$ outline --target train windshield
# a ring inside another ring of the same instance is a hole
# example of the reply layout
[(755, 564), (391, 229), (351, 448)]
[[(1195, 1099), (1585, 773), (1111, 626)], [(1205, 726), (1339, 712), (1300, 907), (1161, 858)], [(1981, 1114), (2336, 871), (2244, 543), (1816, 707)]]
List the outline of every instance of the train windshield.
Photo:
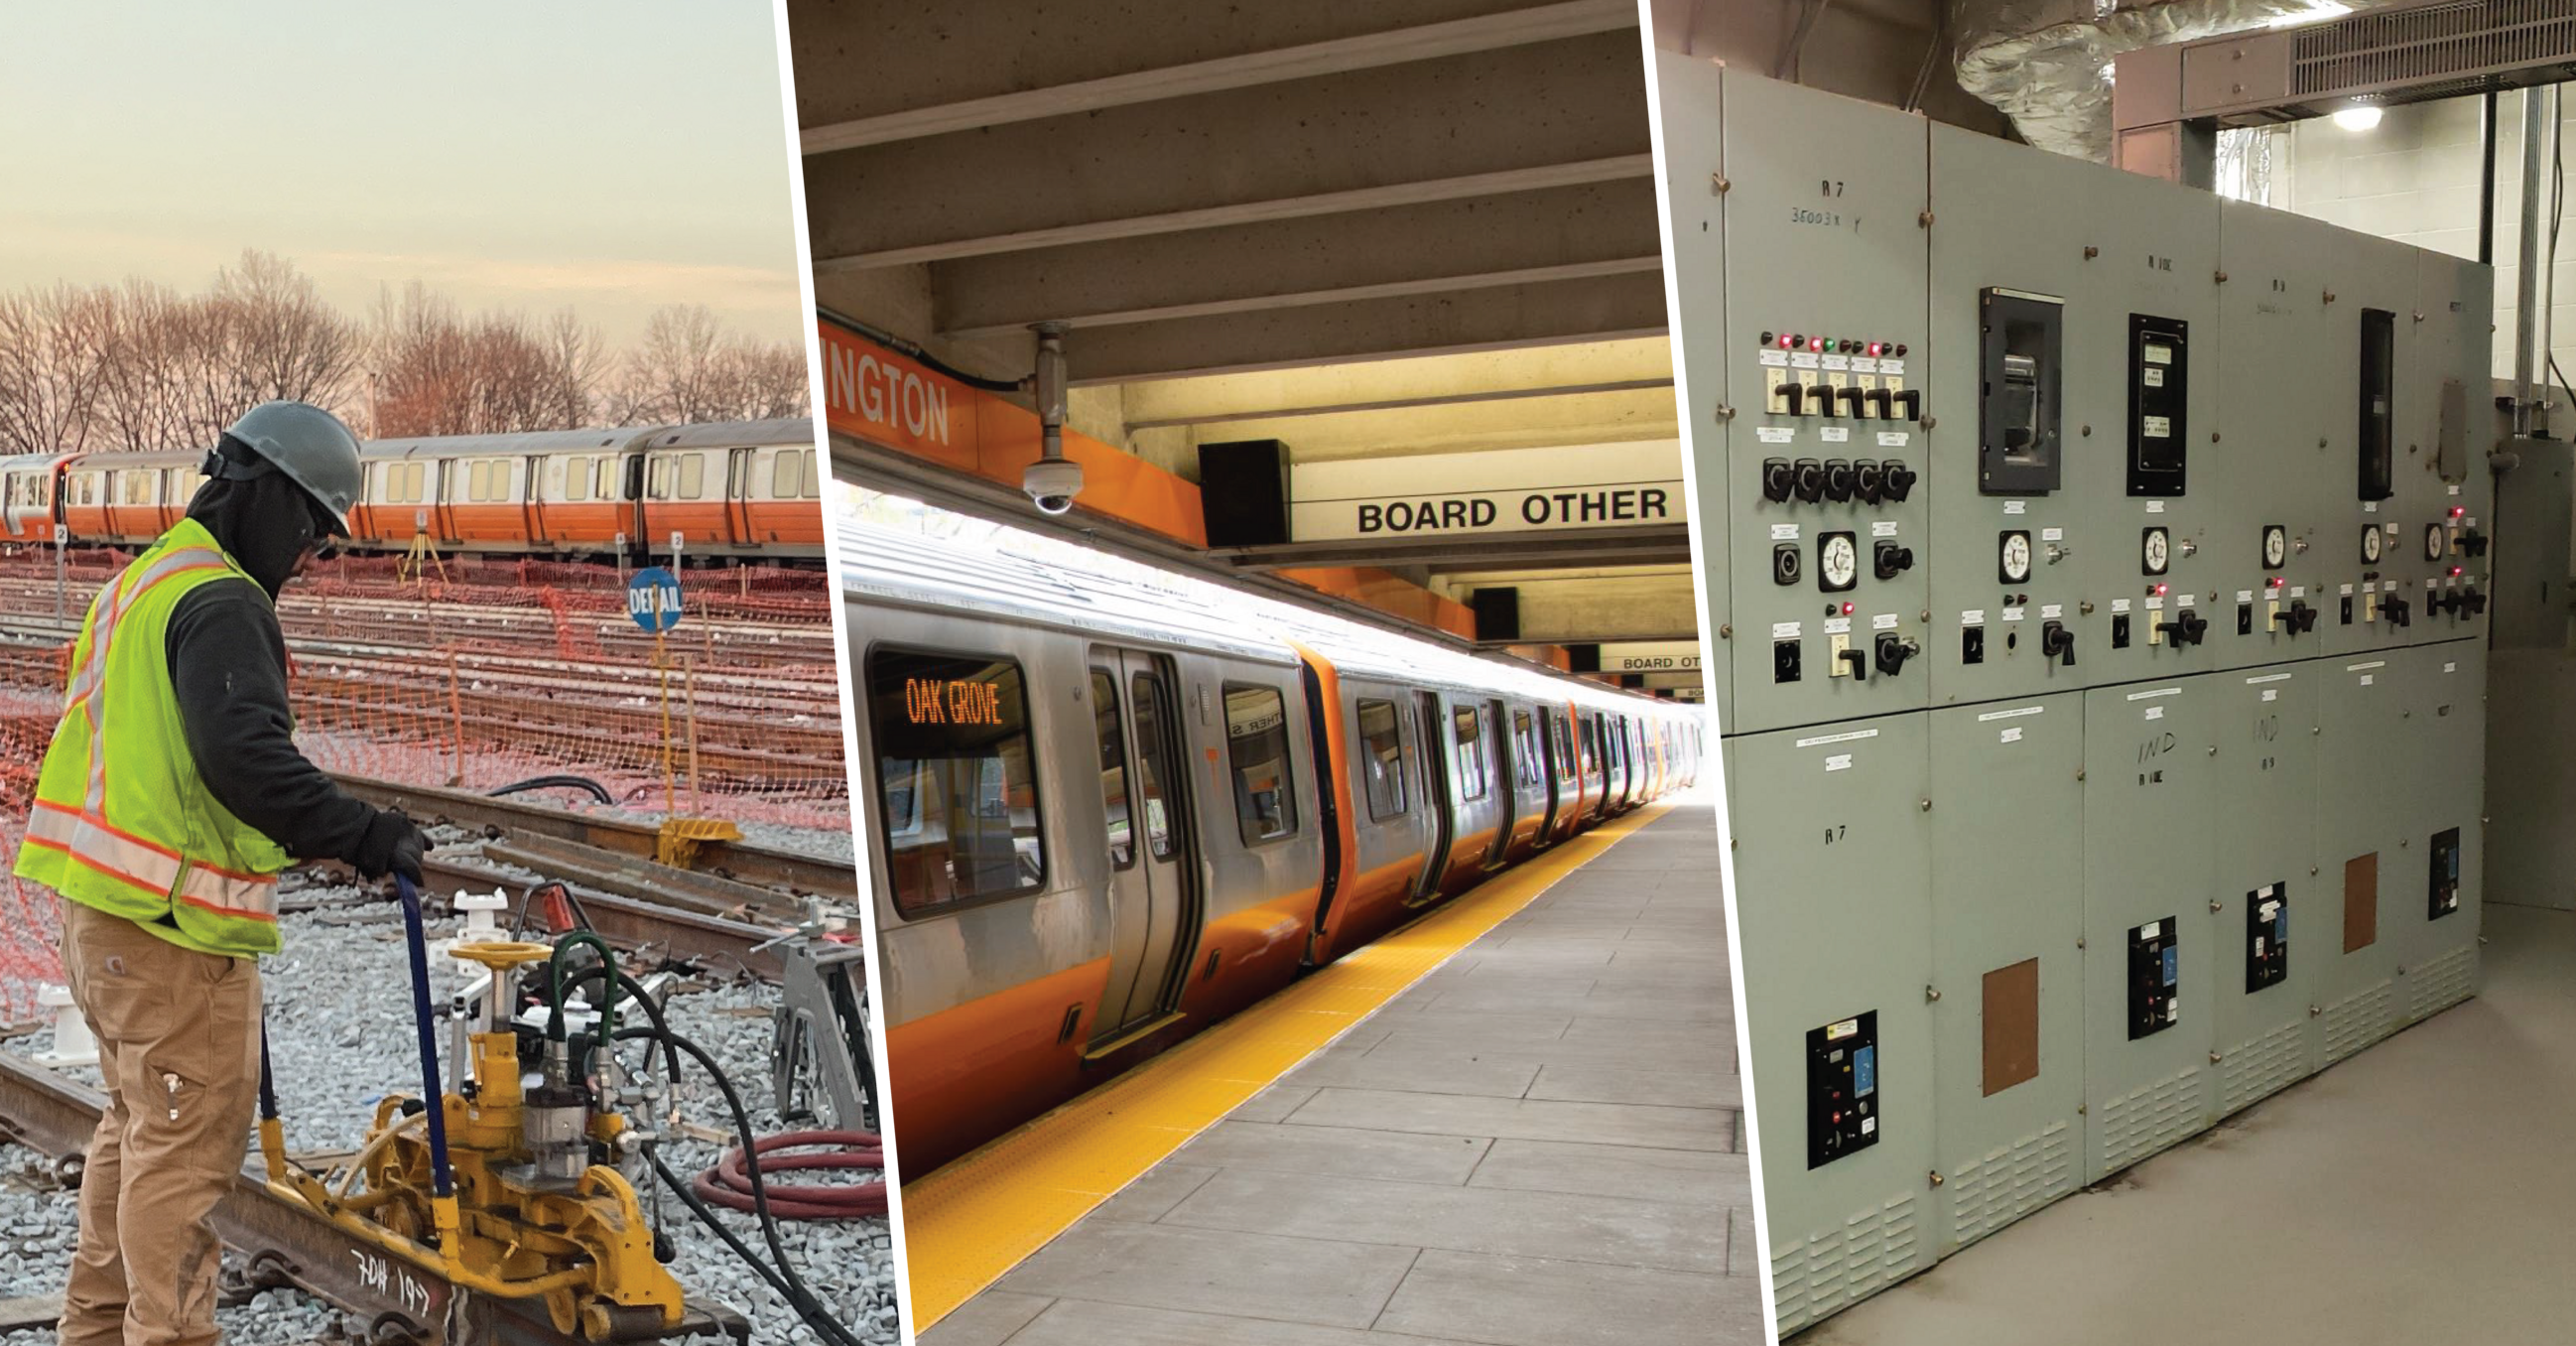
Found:
[(1284, 838), (1297, 832), (1296, 808), (1290, 776), (1290, 751), (1282, 693), (1274, 689), (1227, 684), (1224, 689), (1231, 765), (1242, 841), (1248, 848)]
[(959, 902), (1033, 891), (1044, 883), (1045, 863), (1023, 671), (1012, 659), (880, 649), (871, 653), (867, 673), (880, 811), (897, 909), (910, 916)]

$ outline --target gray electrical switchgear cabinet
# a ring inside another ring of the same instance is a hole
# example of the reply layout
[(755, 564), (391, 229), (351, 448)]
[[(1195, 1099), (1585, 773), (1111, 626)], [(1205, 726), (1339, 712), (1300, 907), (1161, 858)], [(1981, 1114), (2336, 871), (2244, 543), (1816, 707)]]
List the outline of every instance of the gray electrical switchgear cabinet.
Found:
[(1726, 772), (1768, 1258), (1783, 1332), (1795, 1331), (2474, 992), (2477, 983), (2492, 424), (2483, 408), (2493, 283), (2487, 268), (1663, 52), (1655, 64), (1681, 405), (1695, 490)]

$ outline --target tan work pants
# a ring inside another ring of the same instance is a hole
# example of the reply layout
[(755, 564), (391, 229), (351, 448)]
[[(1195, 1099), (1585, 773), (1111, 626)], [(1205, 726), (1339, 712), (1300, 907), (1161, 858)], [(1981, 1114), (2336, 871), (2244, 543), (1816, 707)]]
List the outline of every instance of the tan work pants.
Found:
[(214, 1320), (221, 1249), (210, 1215), (244, 1165), (258, 1095), (261, 986), (255, 960), (202, 954), (170, 944), (129, 921), (64, 900), (62, 952), (72, 995), (96, 1037), (109, 1103), (90, 1144), (79, 1199), (80, 1233), (59, 1327), (59, 1346), (206, 1346), (219, 1340)]

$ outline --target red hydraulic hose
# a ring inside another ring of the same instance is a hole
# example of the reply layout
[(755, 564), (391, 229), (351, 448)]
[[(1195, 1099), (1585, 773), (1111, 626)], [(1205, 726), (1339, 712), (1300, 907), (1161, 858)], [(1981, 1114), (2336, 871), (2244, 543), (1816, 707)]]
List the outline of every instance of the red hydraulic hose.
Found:
[[(781, 1219), (828, 1220), (884, 1215), (889, 1209), (882, 1138), (876, 1133), (860, 1131), (800, 1131), (759, 1138), (754, 1144), (769, 1211)], [(755, 1211), (744, 1150), (730, 1147), (717, 1165), (697, 1175), (691, 1185), (700, 1198), (743, 1212)], [(874, 1182), (821, 1185), (782, 1185), (771, 1178), (782, 1171), (876, 1170), (881, 1176)], [(776, 1156), (778, 1150), (816, 1149), (822, 1152)]]

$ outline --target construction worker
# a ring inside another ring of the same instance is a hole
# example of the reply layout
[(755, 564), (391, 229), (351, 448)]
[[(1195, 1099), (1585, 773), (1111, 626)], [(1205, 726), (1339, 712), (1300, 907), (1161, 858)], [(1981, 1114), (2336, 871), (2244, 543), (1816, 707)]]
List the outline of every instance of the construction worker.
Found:
[(339, 535), (362, 482), (356, 437), (332, 414), (301, 402), (268, 402), (242, 415), (210, 453), (188, 514), (96, 596), (74, 649), (63, 719), (47, 752), (16, 873), (63, 896), (63, 955), (73, 998), (96, 1038), (109, 1101), (88, 1153), (80, 1195), (80, 1235), (58, 1331), (62, 1346), (198, 1346), (218, 1340), (214, 1317), (221, 1249), (209, 1217), (245, 1160), (260, 1078), (261, 987), (255, 956), (278, 951), (276, 876), (296, 860), (343, 859), (371, 880), (396, 871), (417, 879), (427, 840), (405, 816), (352, 799), (292, 744), (284, 641), (273, 604), (281, 587)]

